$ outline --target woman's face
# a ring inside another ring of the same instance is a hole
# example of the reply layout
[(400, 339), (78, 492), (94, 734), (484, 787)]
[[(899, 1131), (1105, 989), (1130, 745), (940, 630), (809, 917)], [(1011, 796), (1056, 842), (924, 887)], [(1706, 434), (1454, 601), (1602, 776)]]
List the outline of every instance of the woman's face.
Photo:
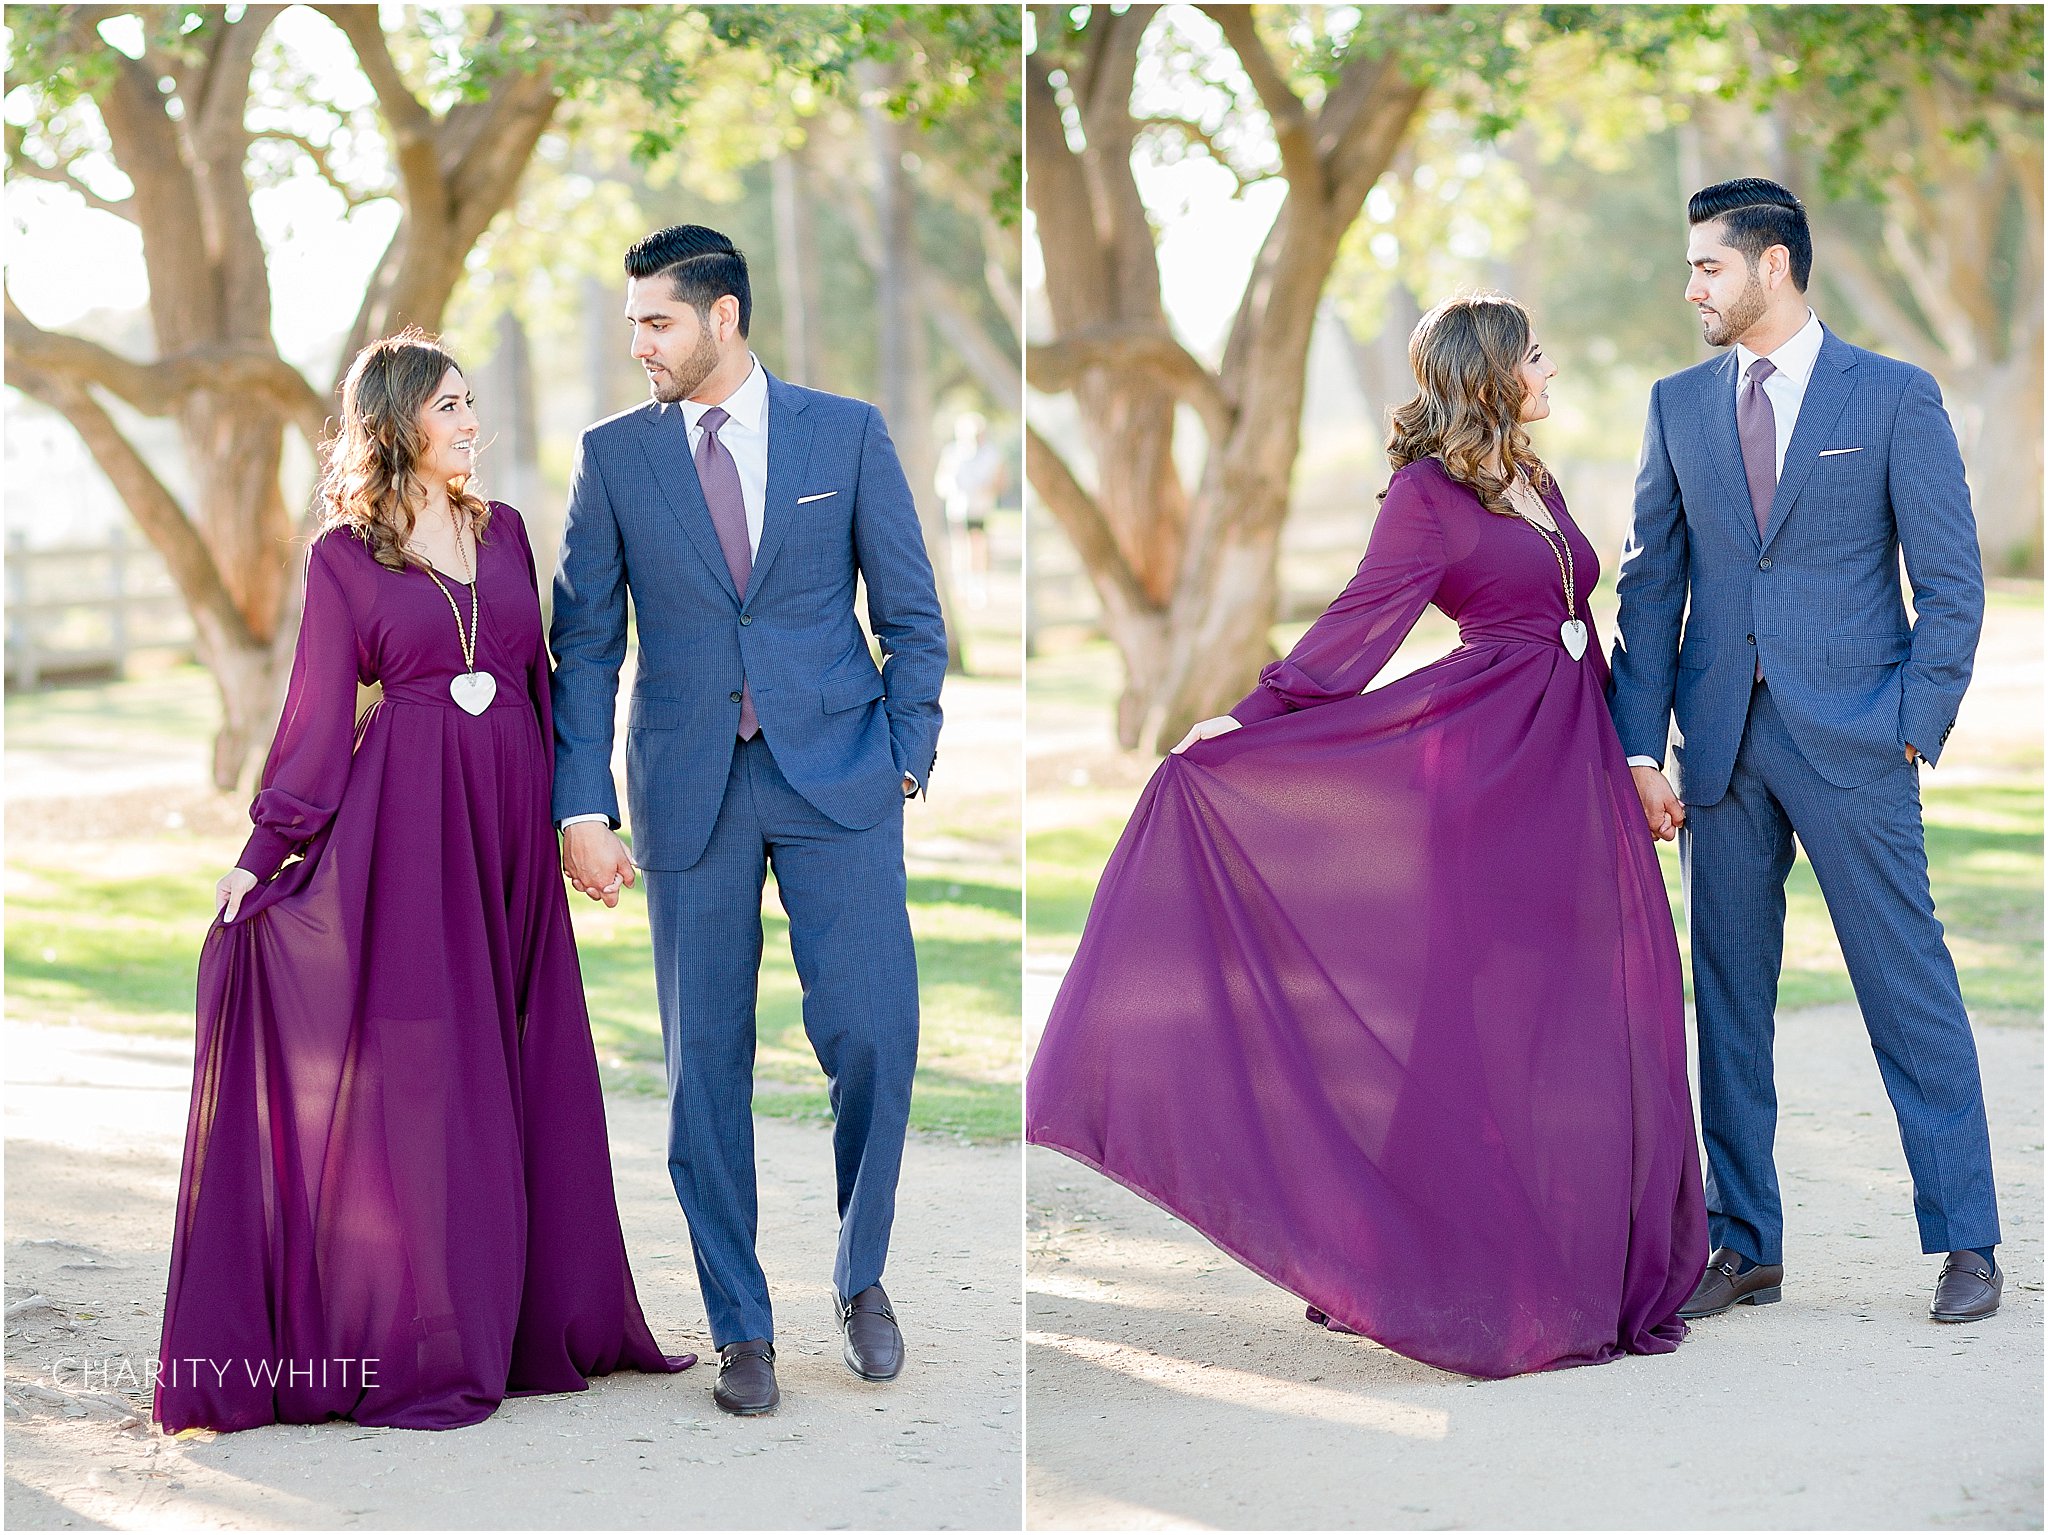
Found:
[(1555, 365), (1547, 359), (1540, 344), (1532, 338), (1524, 358), (1517, 371), (1524, 389), (1519, 418), (1524, 423), (1548, 418), (1550, 411), (1547, 389), (1549, 381), (1558, 371)]
[(420, 479), (434, 484), (467, 479), (473, 475), (479, 423), (461, 372), (450, 366), (416, 419), (427, 444), (417, 469)]

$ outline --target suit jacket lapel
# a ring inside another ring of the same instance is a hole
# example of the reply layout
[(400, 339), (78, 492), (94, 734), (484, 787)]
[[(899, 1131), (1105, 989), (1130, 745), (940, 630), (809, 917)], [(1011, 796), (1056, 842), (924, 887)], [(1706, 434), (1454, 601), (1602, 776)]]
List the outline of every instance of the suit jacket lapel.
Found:
[(1726, 488), (1730, 503), (1753, 544), (1759, 538), (1742, 457), (1735, 410), (1736, 383), (1735, 376), (1736, 355), (1731, 347), (1724, 360), (1709, 372), (1709, 396), (1703, 413), (1710, 456)]
[(1783, 524), (1817, 462), (1819, 451), (1826, 443), (1842, 413), (1854, 387), (1852, 371), (1856, 364), (1855, 352), (1830, 332), (1824, 332), (1823, 344), (1808, 383), (1783, 464), (1763, 542), (1766, 548)]
[(762, 532), (749, 580), (749, 593), (757, 591), (798, 513), (797, 497), (801, 493), (810, 450), (812, 430), (804, 394), (770, 374), (768, 378), (768, 459)]
[(667, 404), (644, 414), (640, 443), (656, 483), (676, 519), (714, 575), (737, 605), (739, 597), (714, 528), (690, 452), (686, 420), (679, 405)]

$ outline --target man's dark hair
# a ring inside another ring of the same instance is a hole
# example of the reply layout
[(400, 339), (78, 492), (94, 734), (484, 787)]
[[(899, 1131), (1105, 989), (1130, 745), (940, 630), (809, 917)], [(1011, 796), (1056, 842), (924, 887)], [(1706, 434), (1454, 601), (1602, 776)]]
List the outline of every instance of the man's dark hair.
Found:
[(689, 304), (703, 318), (719, 298), (731, 294), (737, 301), (739, 334), (747, 337), (751, 318), (751, 294), (745, 257), (724, 234), (699, 224), (666, 227), (634, 243), (625, 254), (624, 265), (628, 276), (640, 280), (665, 275), (677, 300)]
[(1806, 292), (1812, 264), (1812, 241), (1803, 204), (1789, 189), (1768, 179), (1751, 177), (1720, 182), (1695, 193), (1688, 204), (1689, 225), (1720, 221), (1727, 232), (1727, 243), (1743, 253), (1753, 272), (1764, 250), (1775, 244), (1787, 249), (1791, 279), (1799, 292)]

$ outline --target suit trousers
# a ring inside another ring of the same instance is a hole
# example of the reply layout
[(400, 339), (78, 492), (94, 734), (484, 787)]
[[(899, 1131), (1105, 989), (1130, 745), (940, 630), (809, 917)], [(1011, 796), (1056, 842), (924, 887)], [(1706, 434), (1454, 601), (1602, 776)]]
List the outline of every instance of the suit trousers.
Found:
[(1707, 1200), (1712, 1241), (1767, 1265), (1782, 1262), (1783, 1214), (1773, 1155), (1777, 1108), (1773, 1064), (1774, 1018), (1784, 943), (1785, 891), (1796, 835), (1817, 876), (1897, 1121), (1911, 1177), (1923, 1252), (1990, 1246), (2000, 1240), (1987, 1125), (1974, 1038), (1931, 895), (1916, 767), (1904, 761), (1871, 783), (1843, 790), (1817, 773), (1792, 739), (1764, 682), (1754, 687), (1729, 789), (1714, 805), (1688, 806), (1680, 839), (1694, 974)]
[(756, 1252), (758, 1205), (751, 1110), (765, 873), (773, 865), (802, 991), (804, 1029), (829, 1082), (840, 1228), (833, 1282), (845, 1299), (880, 1280), (887, 1253), (916, 1060), (919, 991), (908, 913), (901, 809), (864, 831), (844, 828), (815, 808), (783, 778), (765, 734), (736, 744), (719, 814), (704, 854), (686, 870), (644, 870), (667, 1071), (670, 1173), (686, 1218), (714, 1345), (775, 1336), (767, 1282)]

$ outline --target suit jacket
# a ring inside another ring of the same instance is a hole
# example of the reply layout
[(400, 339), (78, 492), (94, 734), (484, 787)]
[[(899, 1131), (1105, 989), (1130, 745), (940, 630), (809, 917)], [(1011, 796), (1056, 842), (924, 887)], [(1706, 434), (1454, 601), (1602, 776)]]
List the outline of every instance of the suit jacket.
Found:
[[(1900, 765), (1908, 742), (1931, 764), (1937, 760), (1967, 686), (1982, 622), (1983, 585), (1977, 536), (1955, 435), (1933, 378), (1914, 366), (1846, 344), (1828, 331), (1814, 365), (1762, 536), (1749, 497), (1736, 424), (1735, 351), (1658, 381), (1652, 390), (1629, 543), (1616, 580), (1620, 606), (1608, 696), (1626, 753), (1661, 760), (1675, 714), (1680, 793), (1688, 804), (1713, 805), (1726, 791), (1741, 738), (1757, 661), (1799, 750), (1831, 784), (1855, 788)], [(1898, 574), (1903, 550), (1917, 615), (1909, 622)]]
[[(588, 427), (579, 443), (554, 594), (555, 819), (601, 810), (618, 826), (619, 808), (611, 768), (617, 681), (626, 646), (628, 594), (637, 626), (640, 659), (628, 715), (627, 788), (636, 863), (655, 869), (686, 869), (703, 853), (721, 802), (735, 744), (743, 677), (779, 768), (810, 804), (848, 829), (871, 827), (901, 804), (905, 772), (924, 785), (934, 762), (947, 649), (939, 603), (912, 496), (879, 412), (867, 403), (790, 385), (768, 378), (768, 463), (762, 532), (743, 601), (734, 585), (698, 482), (681, 407), (649, 402)], [(885, 657), (878, 671), (855, 616), (856, 578), (865, 581), (869, 620)]]

